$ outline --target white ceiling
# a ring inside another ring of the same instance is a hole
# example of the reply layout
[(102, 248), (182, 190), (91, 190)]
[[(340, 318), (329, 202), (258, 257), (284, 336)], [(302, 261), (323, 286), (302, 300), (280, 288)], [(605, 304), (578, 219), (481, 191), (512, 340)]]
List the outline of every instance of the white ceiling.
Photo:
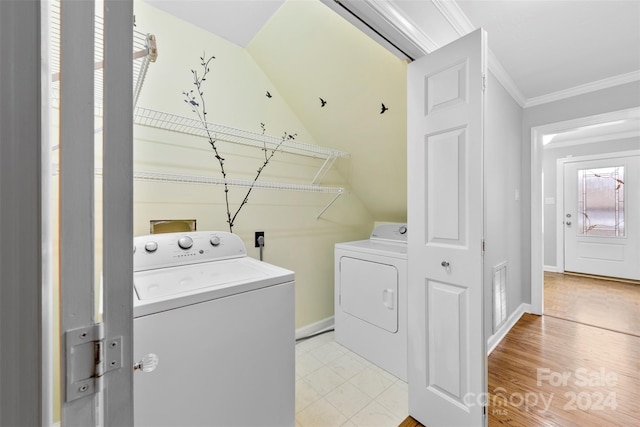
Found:
[(244, 48), (286, 0), (211, 0), (207, 1), (201, 0), (144, 0), (157, 8), (202, 28), (216, 35)]
[(640, 1), (590, 1), (534, 0), (524, 1), (458, 0), (457, 3), (474, 27), (483, 27), (488, 33), (489, 46), (524, 97), (530, 99), (634, 72), (640, 71)]
[[(422, 22), (429, 22), (426, 35), (438, 45), (451, 38), (452, 28), (458, 27), (458, 33), (481, 27), (488, 32), (491, 49), (514, 84), (515, 97), (524, 105), (561, 92), (583, 87), (586, 92), (595, 81), (600, 83), (594, 89), (615, 83), (637, 80), (640, 76), (640, 0), (587, 0), (394, 0), (390, 1), (368, 0), (370, 4), (392, 4), (418, 25)], [(247, 45), (284, 2), (284, 0), (145, 0), (155, 6), (243, 47)], [(433, 17), (435, 9), (457, 12), (447, 17), (451, 26), (446, 29), (433, 23), (440, 17)], [(288, 0), (301, 2), (318, 0)]]

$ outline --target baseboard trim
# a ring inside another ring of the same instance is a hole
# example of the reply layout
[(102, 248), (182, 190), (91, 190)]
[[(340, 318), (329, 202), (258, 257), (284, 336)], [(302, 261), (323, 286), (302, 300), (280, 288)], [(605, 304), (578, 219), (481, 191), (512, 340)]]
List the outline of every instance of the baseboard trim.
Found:
[(305, 337), (334, 327), (334, 315), (326, 318), (308, 325), (304, 326), (295, 330), (295, 340)]
[(558, 272), (558, 268), (556, 266), (552, 266), (544, 265), (543, 268), (544, 271), (547, 272)]
[(500, 343), (511, 329), (517, 322), (521, 318), (523, 314), (531, 312), (531, 308), (530, 304), (522, 303), (511, 315), (499, 330), (488, 339), (487, 346), (487, 354), (490, 355), (493, 351)]

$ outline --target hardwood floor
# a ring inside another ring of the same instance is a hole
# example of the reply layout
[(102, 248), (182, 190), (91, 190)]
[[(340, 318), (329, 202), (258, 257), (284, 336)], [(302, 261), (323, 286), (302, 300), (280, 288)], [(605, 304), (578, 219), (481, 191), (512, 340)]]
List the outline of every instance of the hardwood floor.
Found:
[(544, 278), (545, 294), (545, 315), (574, 321), (637, 336), (640, 336), (640, 285), (599, 279), (545, 272)]
[(398, 427), (424, 427), (423, 425), (410, 416), (406, 418)]
[[(488, 358), (488, 416), (489, 426), (553, 427), (618, 426), (640, 426), (640, 330), (638, 285), (571, 277), (553, 273), (545, 273), (545, 316), (526, 314), (522, 317)], [(408, 416), (399, 427), (423, 427), (419, 422)]]
[(640, 357), (640, 338), (553, 317), (525, 314), (489, 357), (489, 426), (640, 426)]

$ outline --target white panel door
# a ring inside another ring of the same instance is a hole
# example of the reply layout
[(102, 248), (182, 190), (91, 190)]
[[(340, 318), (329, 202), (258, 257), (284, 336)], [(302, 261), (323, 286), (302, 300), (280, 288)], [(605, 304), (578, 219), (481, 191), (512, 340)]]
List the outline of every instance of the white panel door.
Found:
[(564, 229), (565, 271), (640, 280), (640, 156), (632, 156), (564, 163), (564, 211), (563, 225)]
[(480, 29), (410, 64), (408, 70), (408, 217), (411, 234), (408, 238), (409, 304), (408, 376), (409, 380), (409, 411), (411, 416), (427, 426), (480, 426), (486, 423), (484, 398), (487, 388), (486, 342), (483, 329), (482, 249), (483, 229), (483, 139), (484, 85), (486, 73), (486, 33)]

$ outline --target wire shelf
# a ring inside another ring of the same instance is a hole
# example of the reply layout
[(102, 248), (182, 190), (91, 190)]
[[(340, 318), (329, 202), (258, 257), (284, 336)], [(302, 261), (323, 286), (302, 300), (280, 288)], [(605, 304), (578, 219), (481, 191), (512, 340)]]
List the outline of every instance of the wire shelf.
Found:
[[(317, 220), (336, 202), (338, 198), (344, 194), (344, 188), (340, 187), (329, 187), (325, 186), (258, 181), (234, 179), (226, 179), (203, 176), (198, 176), (177, 174), (134, 171), (134, 180), (142, 181), (205, 185), (226, 185), (232, 187), (258, 188), (262, 189), (307, 192), (333, 194), (334, 196), (316, 216)], [(96, 170), (96, 175), (101, 175), (102, 170)]]
[(291, 139), (282, 140), (281, 138), (226, 126), (209, 122), (205, 126), (202, 121), (188, 117), (140, 107), (136, 107), (134, 113), (134, 121), (137, 125), (152, 127), (184, 134), (218, 140), (272, 150), (279, 146), (278, 150), (285, 152), (321, 158), (334, 158), (349, 157), (348, 153), (320, 146), (298, 142)]
[[(138, 98), (150, 63), (155, 61), (157, 54), (154, 35), (144, 33), (134, 28), (132, 52), (133, 66), (134, 106)], [(52, 76), (51, 89), (55, 107), (59, 101), (60, 81), (60, 32), (61, 26), (60, 1), (51, 1), (51, 8), (50, 37), (51, 43), (50, 56)], [(103, 18), (95, 15), (94, 52), (95, 74), (94, 83), (94, 101), (97, 108), (102, 105), (103, 93), (103, 65), (104, 57)]]
[[(321, 193), (340, 194), (344, 194), (344, 189), (340, 187), (334, 187), (313, 185), (259, 181), (237, 179), (227, 179), (205, 176), (164, 173), (134, 171), (134, 180), (144, 181), (174, 183), (187, 184), (212, 185), (227, 185), (231, 187), (251, 187), (265, 189)], [(96, 174), (101, 174), (101, 171), (96, 171)]]
[[(235, 179), (226, 179), (204, 176), (199, 176), (179, 174), (134, 171), (134, 181), (138, 181), (204, 185), (226, 185), (232, 187), (256, 188), (263, 189), (333, 194), (333, 197), (316, 216), (318, 220), (345, 192), (344, 188), (312, 185), (245, 180)], [(96, 176), (102, 176), (103, 172), (101, 168), (96, 168), (94, 172)], [(53, 175), (59, 175), (59, 165), (55, 165), (53, 169)]]

